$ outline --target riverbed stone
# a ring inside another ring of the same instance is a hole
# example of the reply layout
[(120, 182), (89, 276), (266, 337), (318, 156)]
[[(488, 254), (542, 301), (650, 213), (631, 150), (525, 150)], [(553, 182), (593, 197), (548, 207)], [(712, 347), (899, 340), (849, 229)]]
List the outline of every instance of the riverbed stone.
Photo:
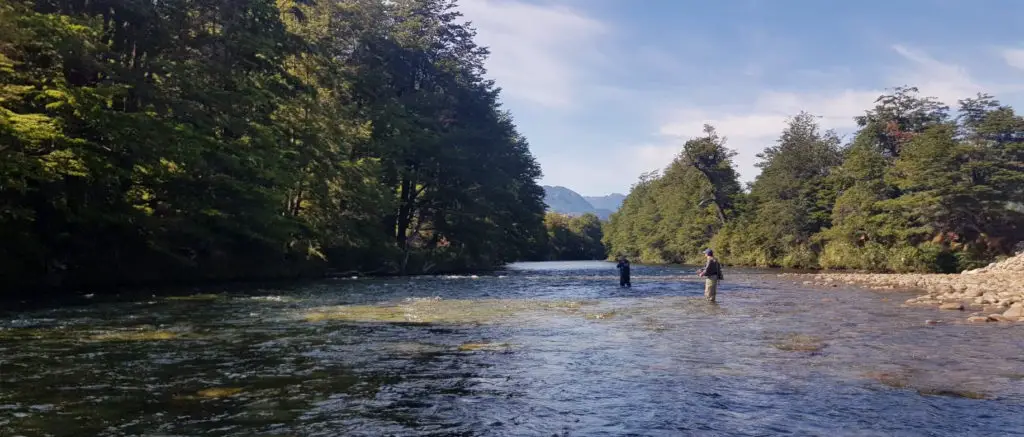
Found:
[(964, 310), (964, 305), (960, 302), (946, 302), (948, 303), (943, 303), (940, 307), (940, 309), (945, 310), (960, 310), (960, 311)]
[(989, 317), (987, 316), (974, 316), (967, 318), (967, 322), (972, 323), (986, 323), (990, 321)]
[(1012, 318), (1020, 318), (1024, 317), (1024, 307), (1016, 306), (1018, 307), (1011, 307), (1001, 314), (1003, 317)]
[(788, 275), (798, 282), (800, 277), (813, 280), (808, 282), (827, 284), (844, 283), (850, 285), (856, 285), (875, 290), (909, 290), (921, 291), (922, 295), (914, 299), (906, 300), (905, 305), (922, 305), (945, 306), (952, 309), (950, 303), (957, 302), (972, 306), (985, 307), (994, 312), (1002, 313), (1016, 305), (1024, 307), (1024, 252), (1013, 257), (990, 265), (985, 268), (963, 274), (885, 274), (863, 273), (822, 273), (806, 275), (796, 274)]

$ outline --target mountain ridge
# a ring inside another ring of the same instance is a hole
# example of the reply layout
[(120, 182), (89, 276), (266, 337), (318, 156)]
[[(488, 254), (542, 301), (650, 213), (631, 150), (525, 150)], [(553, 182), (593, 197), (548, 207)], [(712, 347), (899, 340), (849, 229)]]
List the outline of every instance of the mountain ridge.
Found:
[(612, 193), (604, 196), (583, 196), (594, 208), (599, 210), (603, 209), (613, 211), (617, 211), (621, 206), (626, 197), (626, 195), (619, 193)]
[(603, 196), (583, 196), (567, 187), (544, 185), (545, 197), (544, 201), (550, 211), (575, 216), (591, 213), (597, 215), (600, 219), (605, 220), (620, 207), (625, 195), (618, 193), (614, 193)]

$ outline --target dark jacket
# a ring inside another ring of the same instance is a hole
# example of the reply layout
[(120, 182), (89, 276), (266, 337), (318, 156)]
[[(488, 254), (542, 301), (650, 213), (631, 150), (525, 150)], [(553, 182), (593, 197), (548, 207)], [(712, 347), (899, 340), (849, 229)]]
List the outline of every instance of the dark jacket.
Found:
[(702, 276), (709, 278), (719, 279), (719, 280), (723, 279), (723, 275), (721, 265), (718, 260), (712, 257), (713, 258), (708, 258), (707, 262), (705, 266), (702, 270)]
[(630, 265), (628, 261), (620, 261), (617, 265), (618, 270), (619, 268), (620, 276), (624, 277), (628, 277), (630, 274)]

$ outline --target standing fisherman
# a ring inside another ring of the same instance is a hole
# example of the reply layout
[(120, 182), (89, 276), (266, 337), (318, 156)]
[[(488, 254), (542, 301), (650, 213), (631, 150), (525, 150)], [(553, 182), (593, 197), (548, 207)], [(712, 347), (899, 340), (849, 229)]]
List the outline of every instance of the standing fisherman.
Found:
[(707, 301), (712, 303), (716, 302), (717, 287), (718, 283), (723, 277), (721, 265), (717, 259), (713, 256), (713, 252), (710, 248), (703, 250), (707, 260), (705, 267), (699, 270), (698, 275), (705, 278), (705, 297)]
[(624, 257), (620, 257), (617, 266), (616, 266), (619, 271), (620, 281), (620, 288), (625, 287), (631, 288), (630, 273), (630, 264), (628, 260)]

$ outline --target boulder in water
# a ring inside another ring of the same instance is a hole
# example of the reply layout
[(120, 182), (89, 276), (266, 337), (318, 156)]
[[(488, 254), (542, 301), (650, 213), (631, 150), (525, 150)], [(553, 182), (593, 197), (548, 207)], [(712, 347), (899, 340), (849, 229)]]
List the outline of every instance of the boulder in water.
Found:
[(1024, 317), (1024, 307), (1019, 304), (1014, 304), (1016, 305), (1012, 306), (1002, 314), (1003, 317), (1020, 319)]

